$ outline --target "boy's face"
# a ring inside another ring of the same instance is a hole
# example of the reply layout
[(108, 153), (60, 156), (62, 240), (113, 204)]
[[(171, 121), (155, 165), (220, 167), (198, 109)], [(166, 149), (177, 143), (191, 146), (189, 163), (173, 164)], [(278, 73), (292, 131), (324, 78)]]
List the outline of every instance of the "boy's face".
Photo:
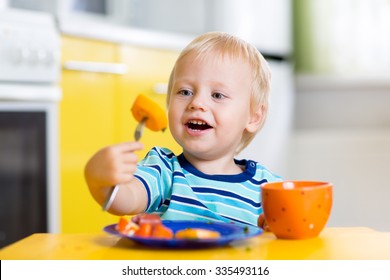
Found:
[(250, 93), (252, 78), (250, 65), (238, 59), (233, 60), (227, 57), (222, 58), (218, 55), (211, 54), (196, 60), (194, 55), (184, 56), (176, 65), (173, 81), (168, 113), (170, 129), (175, 140), (181, 145), (186, 156), (204, 160), (211, 160), (228, 156), (233, 157), (240, 142), (244, 131), (254, 132), (257, 128), (250, 111)]

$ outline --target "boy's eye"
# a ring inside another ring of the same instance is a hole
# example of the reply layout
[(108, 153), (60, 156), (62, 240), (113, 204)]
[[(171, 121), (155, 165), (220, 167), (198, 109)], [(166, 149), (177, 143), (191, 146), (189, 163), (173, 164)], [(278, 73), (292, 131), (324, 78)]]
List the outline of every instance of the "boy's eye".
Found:
[(212, 96), (213, 98), (218, 99), (222, 99), (226, 96), (221, 93), (217, 92), (215, 93), (213, 93)]
[(191, 96), (193, 93), (189, 90), (181, 90), (177, 93), (184, 96)]

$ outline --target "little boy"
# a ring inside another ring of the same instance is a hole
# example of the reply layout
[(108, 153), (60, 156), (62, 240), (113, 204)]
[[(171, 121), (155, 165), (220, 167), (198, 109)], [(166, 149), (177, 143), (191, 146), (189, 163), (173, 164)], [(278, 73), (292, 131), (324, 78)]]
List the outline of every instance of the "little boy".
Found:
[(143, 212), (159, 214), (163, 219), (237, 222), (245, 224), (257, 225), (259, 215), (262, 214), (260, 185), (265, 182), (280, 181), (280, 177), (275, 175), (258, 163), (250, 160), (238, 160), (234, 157), (248, 145), (255, 135), (262, 127), (267, 116), (270, 75), (267, 63), (255, 47), (236, 37), (220, 32), (210, 32), (197, 37), (181, 52), (172, 71), (169, 82), (167, 100), (169, 127), (174, 138), (184, 151), (177, 156), (166, 148), (154, 147), (140, 163), (134, 152), (143, 148), (140, 142), (129, 142), (107, 147), (97, 152), (87, 164), (85, 171), (86, 180), (92, 195), (97, 202), (102, 205), (106, 199), (112, 186), (118, 185), (119, 189), (110, 207), (109, 212), (118, 215), (137, 214)]

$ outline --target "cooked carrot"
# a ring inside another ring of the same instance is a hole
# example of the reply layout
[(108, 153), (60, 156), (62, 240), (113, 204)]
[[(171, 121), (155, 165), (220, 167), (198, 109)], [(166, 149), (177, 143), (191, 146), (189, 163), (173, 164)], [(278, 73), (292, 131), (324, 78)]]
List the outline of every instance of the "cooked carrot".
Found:
[(137, 229), (138, 231), (139, 226), (128, 219), (124, 217), (120, 217), (118, 224), (116, 226), (116, 230), (122, 234), (128, 235), (132, 236)]
[(169, 228), (163, 225), (163, 224), (159, 224), (154, 226), (152, 236), (153, 238), (166, 239), (172, 239), (174, 236), (173, 231)]
[(151, 237), (153, 228), (152, 224), (145, 223), (141, 225), (137, 231), (135, 231), (134, 236), (145, 238), (147, 238)]
[(127, 226), (129, 222), (125, 217), (120, 217), (118, 224), (117, 223), (116, 228), (119, 232), (123, 233), (126, 229)]

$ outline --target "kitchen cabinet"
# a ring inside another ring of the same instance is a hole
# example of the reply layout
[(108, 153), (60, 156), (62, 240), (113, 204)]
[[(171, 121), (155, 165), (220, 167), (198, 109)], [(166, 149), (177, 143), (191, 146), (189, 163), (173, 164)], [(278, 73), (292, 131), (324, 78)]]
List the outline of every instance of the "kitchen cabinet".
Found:
[[(100, 72), (96, 72), (92, 69), (76, 70), (63, 69), (61, 85), (63, 92), (63, 99), (60, 104), (60, 157), (61, 211), (61, 232), (65, 233), (86, 232), (100, 232), (105, 225), (117, 222), (118, 217), (102, 211), (101, 207), (95, 202), (90, 194), (84, 179), (84, 167), (91, 156), (102, 147), (116, 143), (133, 140), (133, 133), (136, 123), (130, 112), (131, 105), (138, 94), (143, 93), (165, 107), (165, 94), (156, 94), (153, 87), (158, 83), (167, 84), (170, 72), (178, 53), (171, 51), (163, 51), (100, 41), (69, 36), (62, 36), (62, 62), (64, 66), (68, 65), (86, 62), (108, 63), (127, 66), (127, 73), (117, 74)], [(179, 147), (175, 143), (168, 130), (164, 132), (153, 132), (146, 130), (141, 140), (145, 146), (145, 150), (137, 154), (141, 159), (151, 147), (157, 145), (169, 147), (176, 152), (180, 152)]]
[[(86, 163), (93, 153), (102, 147), (115, 142), (115, 96), (116, 76), (111, 74), (63, 70), (61, 85), (63, 92), (63, 98), (60, 104), (60, 158), (61, 232), (79, 232), (96, 230), (99, 223), (109, 222), (111, 217), (102, 211), (93, 200), (85, 183), (83, 170)], [(63, 63), (70, 60), (75, 61), (87, 61), (116, 62), (118, 57), (116, 45), (109, 43), (68, 37), (62, 37), (62, 57)]]

